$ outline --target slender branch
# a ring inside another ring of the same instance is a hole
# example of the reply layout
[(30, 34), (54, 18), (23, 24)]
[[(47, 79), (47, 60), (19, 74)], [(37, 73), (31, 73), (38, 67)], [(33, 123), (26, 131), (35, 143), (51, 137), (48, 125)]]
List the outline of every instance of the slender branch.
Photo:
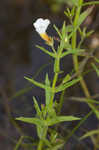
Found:
[[(90, 94), (86, 84), (80, 72), (79, 71), (79, 64), (78, 57), (75, 53), (73, 56), (73, 61), (75, 70), (79, 77), (81, 78), (80, 83), (86, 97), (89, 98), (90, 96)], [(80, 15), (81, 7), (81, 6), (83, 2), (83, 0), (79, 0), (79, 4), (81, 5), (77, 8), (76, 15), (74, 19), (74, 25), (73, 23), (74, 27), (78, 24), (77, 23)], [(75, 49), (76, 47), (76, 42), (77, 36), (76, 38), (77, 34), (76, 36), (77, 33), (75, 31), (72, 37), (72, 48)]]
[(43, 146), (43, 140), (40, 140), (38, 146), (37, 150), (42, 150)]
[(53, 105), (53, 101), (55, 94), (55, 88), (58, 77), (58, 73), (55, 73), (52, 86), (52, 94), (50, 102), (50, 107), (54, 106)]

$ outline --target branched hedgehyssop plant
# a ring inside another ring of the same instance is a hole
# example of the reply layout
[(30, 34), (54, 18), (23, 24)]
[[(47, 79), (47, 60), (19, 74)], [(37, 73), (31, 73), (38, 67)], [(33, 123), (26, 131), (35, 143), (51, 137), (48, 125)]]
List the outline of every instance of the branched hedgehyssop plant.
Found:
[[(87, 32), (86, 33), (86, 28), (82, 29), (81, 30), (80, 26), (93, 9), (93, 7), (88, 8), (88, 9), (83, 12), (81, 12), (82, 7), (88, 5), (95, 4), (99, 4), (99, 2), (95, 1), (96, 2), (88, 2), (84, 3), (83, 0), (71, 0), (73, 4), (73, 8), (71, 9), (72, 10), (68, 9), (65, 11), (65, 15), (69, 18), (71, 24), (67, 26), (65, 22), (64, 21), (61, 31), (54, 25), (54, 27), (59, 37), (58, 41), (59, 43), (57, 50), (54, 47), (54, 38), (49, 36), (46, 31), (49, 24), (50, 24), (50, 20), (40, 18), (34, 23), (33, 24), (36, 30), (41, 37), (52, 50), (53, 51), (48, 51), (48, 50), (42, 47), (37, 45), (38, 48), (45, 53), (54, 59), (54, 63), (53, 68), (54, 76), (52, 81), (51, 82), (48, 75), (46, 72), (45, 80), (44, 84), (36, 81), (32, 78), (25, 77), (25, 79), (32, 83), (38, 87), (44, 89), (45, 93), (45, 105), (41, 104), (40, 108), (35, 97), (33, 97), (34, 104), (36, 112), (36, 116), (32, 118), (30, 118), (20, 117), (15, 119), (18, 120), (28, 123), (36, 125), (37, 133), (39, 140), (36, 144), (36, 149), (39, 150), (57, 150), (62, 149), (68, 138), (72, 136), (72, 135), (78, 128), (88, 117), (91, 113), (90, 113), (86, 116), (84, 118), (80, 118), (72, 116), (61, 116), (61, 111), (64, 100), (64, 94), (67, 88), (68, 88), (79, 82), (81, 86), (86, 98), (86, 102), (95, 114), (98, 120), (99, 118), (99, 113), (95, 104), (94, 100), (91, 99), (91, 96), (84, 80), (84, 74), (85, 76), (84, 69), (85, 63), (87, 63), (88, 58), (92, 57), (96, 60), (95, 61), (99, 63), (99, 60), (95, 57), (93, 56), (91, 52), (86, 51), (86, 49), (82, 48), (82, 44), (85, 38), (89, 36), (93, 33), (93, 31)], [(59, 74), (62, 74), (63, 72), (60, 67), (60, 62), (62, 58), (70, 54), (72, 54), (75, 73), (73, 75), (67, 74), (64, 77), (59, 85), (57, 85), (57, 81), (59, 80)], [(69, 135), (67, 135), (67, 138), (62, 137), (58, 131), (57, 130), (57, 124), (67, 121), (73, 121), (75, 120), (79, 120), (79, 124), (76, 127), (76, 129), (73, 129)], [(55, 96), (58, 92), (62, 92), (58, 103), (55, 99)], [(92, 64), (93, 70), (94, 68), (96, 72), (99, 77), (99, 71), (98, 67), (94, 64)], [(23, 137), (21, 137), (15, 148), (15, 150), (17, 150), (19, 147), (23, 139)], [(77, 45), (77, 32), (79, 31), (81, 38), (80, 42)], [(84, 135), (81, 139), (92, 135), (93, 134), (89, 132)], [(79, 63), (78, 56), (83, 57), (83, 61)], [(49, 127), (53, 126), (53, 128)], [(31, 148), (34, 149), (34, 147)]]

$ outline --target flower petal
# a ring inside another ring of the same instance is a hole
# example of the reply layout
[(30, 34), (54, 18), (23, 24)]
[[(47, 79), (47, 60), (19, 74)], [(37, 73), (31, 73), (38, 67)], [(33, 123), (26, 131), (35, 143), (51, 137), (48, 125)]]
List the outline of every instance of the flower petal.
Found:
[(40, 18), (38, 19), (37, 19), (35, 23), (33, 23), (34, 26), (36, 30), (39, 34), (45, 33), (47, 29), (49, 24), (50, 24), (50, 20), (46, 19), (45, 20), (41, 18)]

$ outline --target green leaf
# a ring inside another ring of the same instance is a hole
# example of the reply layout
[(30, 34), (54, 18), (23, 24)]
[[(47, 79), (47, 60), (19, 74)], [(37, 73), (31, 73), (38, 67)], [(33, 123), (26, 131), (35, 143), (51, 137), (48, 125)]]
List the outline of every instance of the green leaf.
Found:
[(62, 91), (72, 86), (78, 82), (79, 82), (81, 78), (77, 78), (79, 79), (75, 79), (73, 80), (60, 85), (58, 87), (57, 86), (55, 91), (58, 92)]
[(75, 31), (76, 33), (76, 31), (83, 22), (85, 20), (92, 10), (93, 9), (89, 8), (87, 10), (80, 14), (77, 24), (73, 30), (73, 31), (69, 36), (70, 39)]
[(51, 134), (50, 139), (51, 143), (54, 143), (56, 140), (58, 136), (58, 135), (57, 131), (53, 130), (51, 130)]
[(24, 136), (21, 136), (18, 141), (14, 149), (14, 150), (18, 150), (20, 146), (21, 145), (24, 138)]
[(99, 68), (97, 68), (97, 66), (93, 63), (91, 64), (94, 69), (96, 71), (98, 78), (99, 76)]
[(64, 145), (64, 143), (59, 143), (59, 141), (56, 145), (55, 143), (55, 146), (51, 146), (53, 147), (46, 149), (49, 150), (57, 150), (61, 149)]
[(46, 134), (48, 127), (43, 125), (42, 127), (39, 123), (39, 125), (37, 125), (37, 135), (38, 135), (40, 139), (44, 140), (44, 137)]
[(87, 98), (75, 97), (71, 97), (71, 100), (75, 101), (88, 103), (99, 104), (99, 101), (92, 99)]
[[(72, 18), (75, 14), (75, 7), (73, 7), (71, 11)], [(76, 2), (77, 2), (77, 1), (76, 0)]]
[(98, 119), (99, 119), (99, 111), (98, 111), (96, 107), (95, 109), (95, 106), (90, 103), (87, 102), (90, 107), (93, 111)]
[(95, 30), (92, 30), (86, 33), (86, 37), (88, 37), (95, 32), (93, 31)]
[(67, 55), (72, 54), (77, 54), (75, 55), (79, 54), (78, 55), (85, 51), (86, 50), (80, 49), (75, 49), (67, 48), (68, 51), (64, 52), (61, 54), (61, 58), (62, 58)]
[(52, 118), (56, 117), (56, 113), (54, 108), (52, 107), (53, 108), (48, 107), (47, 110), (49, 119), (50, 118), (51, 118), (54, 117)]
[(95, 56), (94, 58), (97, 63), (99, 63), (99, 58), (98, 60)]
[[(46, 106), (48, 106), (50, 102), (51, 94), (51, 90), (50, 92), (49, 88), (46, 88), (45, 90), (46, 102)], [(48, 74), (46, 74), (46, 76), (45, 83), (46, 87), (50, 87), (50, 81), (48, 77)]]
[(77, 128), (80, 128), (83, 123), (87, 120), (89, 116), (91, 116), (93, 112), (91, 110), (89, 113), (82, 118), (79, 122), (71, 131), (65, 138), (65, 141), (67, 141), (71, 138), (69, 137), (73, 137), (71, 136), (75, 134), (74, 133), (79, 129)]
[(72, 32), (73, 30), (73, 25), (68, 25), (67, 24), (66, 29), (67, 34), (68, 32)]
[(35, 124), (36, 126), (40, 125), (38, 126), (44, 126), (45, 124), (44, 125), (44, 120), (40, 120), (39, 118), (29, 118), (23, 117), (19, 117), (15, 119), (17, 120), (31, 124)]
[(78, 6), (78, 0), (68, 0), (70, 1), (66, 0), (56, 0), (57, 3), (69, 3), (67, 4)]
[(41, 117), (41, 112), (39, 106), (35, 97), (33, 97), (35, 110), (36, 110), (37, 116)]
[(62, 39), (64, 40), (66, 36), (66, 25), (65, 20), (62, 27)]
[[(43, 139), (45, 146), (46, 144), (46, 146), (51, 148), (52, 147), (52, 145), (50, 141), (46, 138)], [(47, 148), (46, 150), (48, 150)], [(41, 139), (42, 139), (42, 138), (41, 137)], [(51, 150), (52, 150), (53, 149), (51, 149)]]
[(71, 77), (68, 73), (64, 78), (62, 82), (63, 82), (63, 84), (70, 80), (71, 78)]
[(59, 73), (60, 71), (60, 59), (58, 57), (55, 59), (54, 66), (54, 71), (55, 73)]
[(61, 122), (69, 121), (80, 120), (80, 118), (72, 116), (58, 116), (54, 117), (52, 119), (48, 120), (47, 121), (48, 126), (51, 126)]
[(56, 58), (56, 55), (52, 52), (50, 52), (44, 48), (38, 45), (35, 46), (50, 56)]
[(78, 0), (70, 0), (70, 1), (73, 5), (78, 6)]
[(82, 140), (88, 137), (90, 137), (94, 135), (99, 134), (99, 129), (95, 130), (92, 130), (88, 132), (81, 137), (80, 136), (80, 140)]
[(91, 12), (92, 10), (92, 8), (88, 8), (87, 10), (80, 14), (77, 24), (79, 27)]
[(67, 11), (64, 11), (64, 13), (69, 19), (69, 15)]
[(61, 40), (62, 38), (62, 36), (58, 28), (54, 25), (54, 27), (60, 38)]
[(90, 2), (86, 2), (82, 4), (82, 6), (93, 5), (99, 4), (99, 1), (92, 1)]
[(24, 77), (24, 78), (38, 87), (45, 89), (47, 88), (47, 89), (51, 90), (51, 88), (41, 83), (34, 80), (32, 79), (34, 78), (31, 79), (27, 77)]

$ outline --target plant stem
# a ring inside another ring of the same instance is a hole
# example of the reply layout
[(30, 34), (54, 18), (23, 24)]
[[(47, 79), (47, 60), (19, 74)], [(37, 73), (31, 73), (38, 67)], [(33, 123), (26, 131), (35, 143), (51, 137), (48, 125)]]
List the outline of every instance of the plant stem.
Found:
[[(81, 78), (80, 83), (84, 93), (87, 98), (90, 98), (91, 96), (89, 92), (88, 88), (86, 84), (80, 71), (79, 70), (79, 64), (78, 57), (75, 53), (73, 56), (73, 59), (74, 67), (76, 74), (77, 72), (78, 77), (80, 77)], [(82, 3), (83, 5), (83, 0), (79, 0), (79, 7), (77, 8), (76, 15), (74, 19), (74, 25), (73, 23), (74, 27), (76, 27), (80, 14)], [(77, 40), (76, 36), (76, 32), (74, 32), (74, 34), (72, 36), (72, 48), (75, 49), (76, 47), (76, 38)], [(97, 110), (95, 110), (95, 106), (90, 103), (87, 102), (89, 106), (92, 110), (94, 110), (95, 115), (96, 113), (97, 118), (98, 118), (97, 114)]]
[(90, 115), (94, 112), (92, 111), (90, 111), (85, 117), (81, 119), (79, 123), (74, 127), (70, 133), (70, 134), (67, 135), (65, 139), (66, 143), (69, 139), (78, 129), (88, 118), (90, 116), (92, 116)]
[(52, 93), (53, 91), (50, 102), (50, 107), (54, 106), (53, 105), (53, 101), (55, 94), (55, 88), (58, 77), (58, 73), (55, 73), (52, 86)]
[[(73, 61), (75, 70), (79, 77), (81, 78), (80, 83), (86, 97), (89, 98), (90, 98), (90, 94), (88, 90), (87, 86), (80, 72), (79, 71), (79, 66), (78, 57), (75, 53), (73, 56)], [(74, 25), (73, 23), (74, 27), (76, 26), (80, 15), (81, 7), (81, 6), (83, 2), (83, 0), (79, 0), (79, 7), (77, 8), (76, 15), (74, 21)], [(76, 47), (76, 38), (77, 40), (76, 36), (77, 36), (75, 31), (72, 37), (72, 48), (75, 49)]]
[(40, 140), (38, 146), (37, 150), (42, 150), (43, 146), (43, 140)]
[(57, 113), (60, 114), (61, 112), (62, 107), (64, 102), (64, 97), (65, 91), (66, 90), (62, 91), (60, 98), (58, 109), (57, 108)]

